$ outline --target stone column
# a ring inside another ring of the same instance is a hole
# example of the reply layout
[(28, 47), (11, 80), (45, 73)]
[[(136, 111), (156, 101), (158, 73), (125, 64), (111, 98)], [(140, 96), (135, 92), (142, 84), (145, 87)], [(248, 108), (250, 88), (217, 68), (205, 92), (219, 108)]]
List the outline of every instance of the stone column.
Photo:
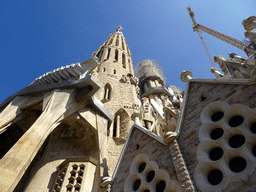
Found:
[(105, 95), (104, 99), (107, 99), (105, 100), (109, 99), (109, 88), (107, 86), (105, 89)]
[(172, 157), (172, 161), (174, 165), (177, 175), (178, 179), (181, 184), (183, 191), (190, 192), (195, 192), (195, 188), (191, 179), (187, 168), (185, 164), (185, 162), (182, 156), (178, 143), (176, 139), (174, 139), (169, 146), (169, 149)]
[(116, 120), (116, 137), (119, 137), (120, 135), (120, 115), (117, 115)]
[(184, 82), (189, 82), (189, 80), (191, 80), (193, 76), (193, 74), (189, 71), (183, 71), (181, 74), (180, 79)]
[[(86, 165), (85, 168), (85, 172), (83, 178), (82, 186), (81, 187), (81, 191), (86, 192), (91, 192), (93, 187), (94, 178), (96, 174), (96, 165), (98, 164), (90, 162), (86, 162), (85, 165)], [(96, 159), (95, 162), (97, 162)]]
[(142, 117), (141, 113), (138, 112), (140, 111), (134, 111), (134, 112), (131, 117), (131, 119), (135, 122), (133, 123), (141, 126), (140, 119), (141, 121)]
[(75, 100), (70, 97), (74, 89), (69, 89), (65, 90), (54, 90), (51, 95), (42, 114), (40, 116), (36, 121), (29, 129), (17, 142), (0, 161), (0, 192), (10, 192), (14, 189), (30, 164), (40, 148), (48, 136), (59, 124), (59, 120), (66, 111), (74, 105)]

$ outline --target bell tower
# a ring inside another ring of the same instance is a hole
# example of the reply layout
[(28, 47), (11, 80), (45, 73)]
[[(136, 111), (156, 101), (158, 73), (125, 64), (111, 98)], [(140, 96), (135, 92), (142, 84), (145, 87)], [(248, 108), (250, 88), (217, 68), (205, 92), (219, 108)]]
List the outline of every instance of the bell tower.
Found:
[[(105, 148), (102, 152), (107, 159), (106, 166), (108, 167), (109, 175), (111, 175), (116, 165), (120, 153), (122, 149), (130, 128), (134, 124), (131, 117), (134, 111), (138, 109), (138, 79), (134, 75), (134, 71), (132, 57), (124, 36), (122, 32), (122, 27), (118, 26), (114, 33), (109, 35), (108, 40), (104, 42), (92, 56), (92, 57), (96, 56), (101, 64), (94, 70), (93, 74), (96, 78), (97, 82), (104, 84), (96, 94), (96, 98), (102, 102), (104, 106), (104, 108), (114, 116), (114, 119), (111, 123), (108, 119), (107, 126), (107, 137), (104, 139), (105, 136), (102, 136), (101, 142), (106, 139)], [(105, 128), (105, 125), (101, 126)]]

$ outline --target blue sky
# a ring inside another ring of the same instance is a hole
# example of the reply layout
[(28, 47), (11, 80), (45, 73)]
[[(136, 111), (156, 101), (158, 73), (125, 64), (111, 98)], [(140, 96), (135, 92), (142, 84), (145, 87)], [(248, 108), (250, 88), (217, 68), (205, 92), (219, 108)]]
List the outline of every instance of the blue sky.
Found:
[[(220, 0), (211, 1), (201, 0), (128, 0), (124, 1), (110, 0), (76, 0), (72, 1), (62, 0), (0, 0), (0, 55), (1, 59), (0, 92), (0, 102), (16, 92), (27, 86), (38, 77), (56, 68), (89, 59), (92, 53), (107, 39), (109, 34), (113, 33), (118, 25), (123, 26), (123, 32), (132, 54), (134, 65), (144, 59), (151, 58), (160, 62), (167, 76), (167, 85), (175, 85), (185, 89), (185, 84), (180, 79), (180, 74), (184, 69), (192, 72), (195, 78), (215, 78), (210, 72), (211, 64), (197, 34), (192, 29), (192, 22), (185, 7), (190, 6), (195, 14), (196, 22), (243, 41), (245, 31), (241, 23), (245, 18), (255, 15), (256, 2), (252, 0), (234, 0), (230, 1)], [(228, 52), (235, 52), (239, 55), (246, 56), (242, 51), (203, 32), (204, 38), (212, 56), (217, 55), (228, 57)]]

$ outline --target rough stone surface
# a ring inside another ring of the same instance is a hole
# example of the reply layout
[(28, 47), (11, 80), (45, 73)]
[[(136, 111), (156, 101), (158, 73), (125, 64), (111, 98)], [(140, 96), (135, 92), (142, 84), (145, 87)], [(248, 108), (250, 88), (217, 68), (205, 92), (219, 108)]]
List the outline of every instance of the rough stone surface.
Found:
[(256, 108), (256, 96), (255, 92), (256, 88), (256, 85), (234, 84), (215, 83), (213, 84), (205, 83), (191, 83), (187, 98), (188, 98), (184, 118), (182, 126), (181, 134), (178, 140), (182, 154), (186, 163), (191, 176), (193, 181), (194, 170), (198, 162), (196, 156), (196, 152), (198, 144), (199, 144), (198, 133), (200, 126), (202, 125), (200, 121), (200, 116), (203, 109), (209, 104), (215, 101), (225, 101), (230, 105), (238, 103), (243, 104), (251, 108)]
[(130, 136), (131, 138), (125, 152), (125, 154), (123, 154), (123, 161), (119, 164), (119, 168), (117, 173), (116, 174), (116, 179), (113, 184), (112, 186), (112, 190), (114, 191), (118, 191), (122, 192), (124, 187), (125, 179), (128, 177), (129, 173), (130, 166), (134, 158), (138, 155), (142, 153), (148, 155), (149, 159), (150, 160), (154, 161), (158, 164), (159, 168), (159, 169), (163, 169), (167, 171), (169, 174), (171, 180), (178, 180), (175, 168), (172, 162), (171, 154), (170, 153), (168, 147), (157, 141), (151, 137), (137, 129), (136, 128)]

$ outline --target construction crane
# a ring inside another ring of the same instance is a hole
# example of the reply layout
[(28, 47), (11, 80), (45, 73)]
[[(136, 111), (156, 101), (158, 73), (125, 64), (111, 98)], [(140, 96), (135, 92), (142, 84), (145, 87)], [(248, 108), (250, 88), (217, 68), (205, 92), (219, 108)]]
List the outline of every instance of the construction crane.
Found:
[(248, 56), (255, 54), (255, 50), (252, 44), (249, 44), (245, 42), (241, 41), (231, 37), (219, 32), (209, 28), (197, 23), (194, 17), (194, 13), (192, 12), (190, 7), (188, 5), (187, 9), (191, 18), (193, 22), (193, 30), (197, 32), (203, 44), (212, 64), (213, 64), (213, 61), (208, 50), (200, 32), (203, 31), (215, 37), (232, 45), (244, 51), (247, 55)]

